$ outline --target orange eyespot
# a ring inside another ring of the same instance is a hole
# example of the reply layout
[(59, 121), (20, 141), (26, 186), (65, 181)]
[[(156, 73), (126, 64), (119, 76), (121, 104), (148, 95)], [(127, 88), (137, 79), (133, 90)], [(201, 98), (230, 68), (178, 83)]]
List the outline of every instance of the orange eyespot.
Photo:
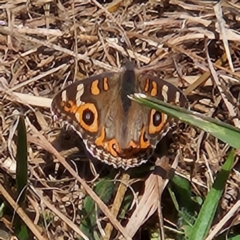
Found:
[(166, 121), (166, 115), (160, 112), (153, 109), (151, 111), (149, 122), (149, 134), (154, 134), (160, 132), (164, 125)]
[(117, 139), (112, 139), (108, 142), (108, 146), (107, 150), (115, 157), (117, 157), (119, 152), (120, 152), (119, 146), (117, 141), (115, 140)]
[(149, 147), (150, 145), (150, 143), (146, 136), (146, 132), (145, 127), (143, 127), (141, 133), (139, 141), (140, 139), (140, 147), (143, 149), (145, 149)]
[(91, 132), (91, 133), (99, 131), (98, 130), (98, 113), (96, 108), (94, 104), (90, 103), (86, 103), (88, 104), (81, 105), (77, 110), (75, 115), (78, 121), (85, 130)]

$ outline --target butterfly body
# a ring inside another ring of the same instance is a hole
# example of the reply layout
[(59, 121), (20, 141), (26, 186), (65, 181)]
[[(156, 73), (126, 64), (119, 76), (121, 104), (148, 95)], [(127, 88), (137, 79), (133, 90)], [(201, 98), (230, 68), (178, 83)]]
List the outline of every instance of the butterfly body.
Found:
[(156, 145), (166, 133), (169, 127), (169, 124), (167, 115), (141, 105), (129, 99), (129, 95), (135, 93), (142, 93), (169, 102), (175, 103), (184, 106), (187, 101), (185, 97), (181, 91), (170, 83), (153, 76), (137, 72), (131, 63), (128, 63), (122, 72), (113, 72), (105, 73), (75, 82), (59, 92), (53, 99), (51, 108), (53, 115), (62, 120), (72, 127), (80, 136), (83, 140), (88, 151), (96, 158), (115, 167), (121, 167), (125, 169), (139, 165), (147, 161), (152, 154)]

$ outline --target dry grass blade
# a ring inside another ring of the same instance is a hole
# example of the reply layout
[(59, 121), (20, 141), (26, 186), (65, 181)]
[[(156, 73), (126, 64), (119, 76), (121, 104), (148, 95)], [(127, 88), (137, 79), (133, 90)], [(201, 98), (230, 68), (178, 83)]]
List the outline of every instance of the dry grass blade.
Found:
[[(127, 183), (129, 180), (131, 175), (123, 173), (122, 177), (120, 179), (120, 184), (112, 206), (111, 211), (113, 214), (113, 215), (117, 217), (118, 214), (124, 198), (125, 194), (127, 190)], [(107, 223), (106, 228), (105, 226), (105, 231), (106, 237), (104, 237), (104, 240), (108, 240), (111, 239), (111, 235), (113, 228), (112, 224), (111, 223)]]
[[(159, 206), (159, 204), (161, 197), (163, 191), (169, 179), (168, 178), (169, 169), (168, 160), (165, 158), (161, 158), (163, 159), (159, 159), (157, 164), (156, 169), (148, 178), (145, 182), (145, 190), (141, 199), (131, 217), (129, 220), (128, 224), (126, 225), (126, 229), (130, 235), (132, 238), (138, 230), (140, 226), (142, 226), (145, 221), (154, 213)], [(172, 166), (172, 167), (176, 167), (177, 160)], [(161, 211), (161, 209), (158, 210)]]
[(31, 220), (25, 212), (19, 206), (12, 198), (6, 189), (0, 184), (0, 191), (3, 196), (6, 200), (13, 208), (16, 212), (21, 218), (29, 228), (32, 232), (37, 238), (37, 239), (42, 240), (48, 239), (44, 237), (37, 227)]
[(234, 109), (234, 108), (233, 104), (229, 101), (225, 94), (218, 77), (216, 72), (211, 62), (208, 51), (206, 52), (208, 63), (209, 63), (209, 67), (213, 78), (218, 88), (224, 102), (228, 110), (229, 114), (233, 119), (234, 123), (236, 127), (240, 127), (240, 123), (236, 113)]
[(223, 18), (222, 12), (221, 5), (223, 1), (219, 1), (214, 7), (214, 9), (218, 22), (219, 30), (222, 36), (224, 46), (231, 70), (234, 72), (234, 69), (233, 65), (230, 51), (229, 47), (227, 34), (224, 26), (225, 24), (225, 22)]
[[(206, 72), (198, 78), (195, 82), (188, 86), (188, 88), (184, 90), (184, 93), (187, 95), (191, 93), (193, 91), (199, 86), (203, 85), (209, 78), (211, 75), (211, 73), (210, 72)], [(216, 64), (221, 66), (226, 60), (227, 58), (226, 59), (226, 55), (225, 52), (221, 58), (217, 60)]]
[(130, 236), (133, 237), (141, 225), (156, 211), (158, 204), (159, 199), (158, 190), (158, 177), (153, 174), (151, 174), (147, 180), (145, 182), (145, 188), (146, 190), (143, 195), (136, 209), (132, 215), (126, 227), (126, 229)]
[(15, 92), (13, 92), (11, 96), (15, 96), (16, 101), (20, 103), (22, 103), (26, 105), (39, 107), (48, 108), (50, 109), (52, 99), (47, 98), (38, 96), (33, 96), (26, 94)]
[(47, 200), (46, 200), (40, 192), (35, 189), (34, 191), (37, 195), (41, 201), (43, 205), (44, 205), (48, 208), (52, 210), (56, 215), (57, 216), (60, 218), (80, 236), (85, 240), (87, 240), (89, 239), (85, 234), (81, 232), (78, 226), (76, 225), (62, 213), (52, 204)]

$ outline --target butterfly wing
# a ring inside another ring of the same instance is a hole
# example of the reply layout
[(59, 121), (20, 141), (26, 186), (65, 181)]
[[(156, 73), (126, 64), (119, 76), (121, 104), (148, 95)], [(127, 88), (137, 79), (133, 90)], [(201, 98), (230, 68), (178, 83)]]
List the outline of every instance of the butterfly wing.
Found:
[[(181, 90), (172, 84), (160, 78), (147, 74), (142, 73), (137, 76), (139, 92), (144, 94), (169, 103), (183, 107), (187, 107), (188, 101), (186, 97)], [(142, 114), (149, 116), (145, 123), (147, 127), (146, 130), (146, 138), (150, 141), (153, 148), (168, 131), (174, 121), (165, 114), (153, 109), (144, 108), (141, 110), (145, 113)]]
[(135, 92), (143, 93), (161, 100), (182, 106), (186, 106), (187, 100), (183, 93), (173, 85), (163, 80), (153, 76), (145, 74), (136, 74), (134, 69), (131, 65), (126, 67), (124, 71), (119, 73), (109, 72), (78, 81), (65, 88), (55, 95), (51, 107), (52, 114), (72, 127), (82, 138), (88, 151), (95, 157), (115, 167), (122, 167), (126, 169), (140, 164), (147, 161), (156, 145), (169, 128), (170, 123), (167, 115), (153, 109), (148, 108), (130, 100), (127, 96)]
[(101, 74), (89, 78), (77, 81), (57, 93), (53, 99), (51, 106), (51, 110), (54, 117), (64, 122), (68, 125), (72, 126), (75, 131), (84, 139), (86, 138), (94, 140), (98, 135), (106, 117), (105, 115), (108, 111), (108, 103), (114, 101), (113, 97), (118, 95), (114, 92), (119, 88), (117, 86), (119, 83), (118, 79), (119, 77), (118, 73), (110, 72), (108, 73)]

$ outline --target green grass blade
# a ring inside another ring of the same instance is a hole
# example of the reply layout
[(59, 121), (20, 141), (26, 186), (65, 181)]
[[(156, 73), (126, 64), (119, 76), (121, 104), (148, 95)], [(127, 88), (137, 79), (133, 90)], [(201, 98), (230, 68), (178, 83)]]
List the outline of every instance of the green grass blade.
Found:
[(16, 171), (16, 176), (17, 192), (17, 196), (19, 196), (18, 204), (21, 206), (25, 201), (26, 193), (26, 189), (28, 178), (27, 172), (28, 164), (27, 159), (28, 161), (27, 142), (26, 129), (25, 122), (23, 116), (20, 116), (19, 119), (17, 130), (18, 134), (17, 141), (17, 145), (16, 164), (17, 164)]
[(143, 94), (135, 94), (130, 96), (131, 99), (148, 107), (153, 108), (164, 113), (189, 124), (193, 126), (197, 127), (211, 134), (217, 138), (235, 148), (240, 149), (240, 129), (237, 128), (231, 125), (217, 120), (189, 110), (167, 103), (166, 102), (149, 97), (147, 97)]
[[(16, 167), (16, 175), (17, 195), (18, 199), (17, 200), (19, 205), (24, 209), (26, 204), (26, 189), (28, 178), (27, 170), (28, 166), (28, 159), (27, 142), (27, 138), (25, 122), (24, 118), (21, 114), (18, 120), (17, 133), (18, 133), (17, 140)], [(28, 230), (26, 226), (18, 216), (16, 216), (14, 220), (14, 225), (16, 233), (19, 239), (24, 240), (29, 238)]]
[(233, 148), (230, 152), (226, 161), (222, 167), (221, 171), (219, 172), (213, 185), (207, 196), (205, 201), (200, 211), (197, 219), (192, 229), (192, 231), (190, 235), (189, 240), (196, 240), (196, 239), (200, 240), (205, 239), (208, 233), (215, 215), (217, 207), (218, 207), (220, 199), (224, 190), (229, 174), (233, 166), (234, 160), (234, 151)]
[(175, 175), (171, 181), (168, 187), (169, 192), (175, 207), (178, 212), (178, 226), (179, 228), (184, 230), (184, 234), (185, 236), (189, 236), (191, 234), (193, 225), (195, 223), (196, 219), (196, 212), (198, 212), (200, 208), (200, 203), (196, 202), (191, 191), (191, 186), (189, 181), (177, 175)]
[[(96, 204), (91, 197), (88, 196), (84, 201), (84, 207), (82, 211), (83, 219), (81, 222), (80, 228), (83, 232), (85, 235), (89, 237), (89, 239), (94, 240), (100, 239), (100, 235), (97, 230), (96, 223), (99, 214), (99, 210), (96, 206)], [(95, 185), (94, 190), (96, 193), (102, 200), (104, 202), (107, 204), (108, 202), (112, 197), (115, 187), (116, 187), (114, 181), (113, 181), (106, 177), (106, 178), (98, 180), (100, 181)]]

